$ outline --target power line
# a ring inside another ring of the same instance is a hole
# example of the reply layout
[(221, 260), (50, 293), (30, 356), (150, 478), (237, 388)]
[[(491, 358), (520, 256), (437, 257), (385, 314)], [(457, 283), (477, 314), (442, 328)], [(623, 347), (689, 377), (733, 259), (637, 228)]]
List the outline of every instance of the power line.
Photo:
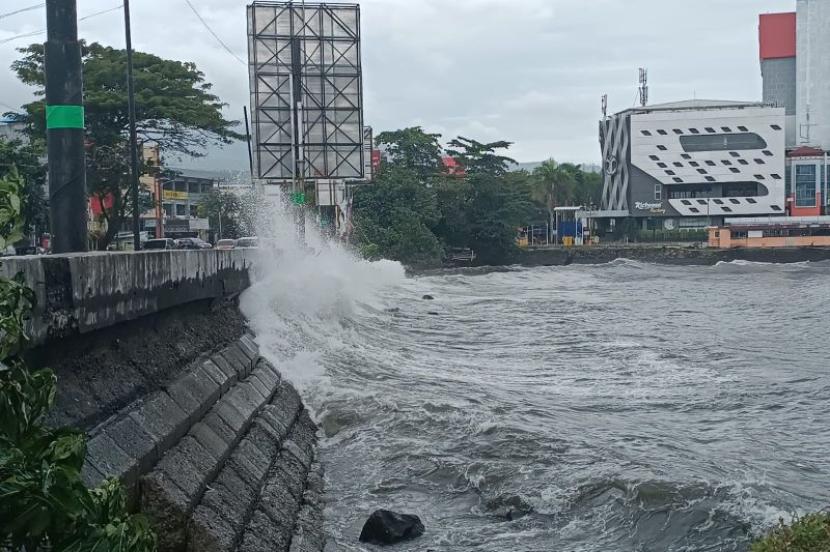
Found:
[(25, 8), (18, 9), (7, 13), (0, 14), (0, 19), (2, 19), (21, 13), (34, 10), (45, 6), (45, 3), (42, 2)]
[[(0, 44), (4, 44), (21, 38), (25, 38), (35, 36), (46, 33), (47, 29), (43, 29), (31, 32), (13, 36), (2, 40), (0, 40)], [(119, 5), (112, 8), (95, 12), (80, 18), (78, 18), (78, 23), (79, 22), (115, 11), (121, 9), (124, 5)]]
[(191, 2), (190, 0), (184, 0), (203, 25), (208, 31), (225, 50), (232, 56), (242, 64), (247, 66), (248, 64), (232, 51), (211, 28), (198, 12)]

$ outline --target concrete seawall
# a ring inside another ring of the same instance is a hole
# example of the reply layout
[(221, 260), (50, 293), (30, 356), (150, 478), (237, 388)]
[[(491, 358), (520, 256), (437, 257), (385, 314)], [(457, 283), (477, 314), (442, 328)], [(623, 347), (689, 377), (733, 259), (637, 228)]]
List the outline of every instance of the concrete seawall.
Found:
[(88, 453), (82, 476), (91, 487), (112, 476), (120, 479), (127, 488), (134, 509), (148, 515), (158, 531), (161, 551), (322, 551), (325, 546), (322, 516), (323, 473), (317, 455), (317, 427), (293, 386), (260, 353), (237, 307), (237, 296), (249, 286), (257, 252), (251, 250), (228, 251), (180, 251), (4, 258), (0, 273), (7, 277), (21, 272), (38, 297), (29, 326), (32, 348), (25, 354), (31, 366), (50, 366), (58, 376), (58, 398), (49, 423), (79, 426), (89, 434)]

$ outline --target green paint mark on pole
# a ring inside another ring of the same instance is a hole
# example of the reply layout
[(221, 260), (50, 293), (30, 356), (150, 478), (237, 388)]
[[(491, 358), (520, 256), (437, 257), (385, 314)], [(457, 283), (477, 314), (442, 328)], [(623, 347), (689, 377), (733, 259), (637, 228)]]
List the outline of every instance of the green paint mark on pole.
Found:
[(291, 200), (293, 204), (298, 205), (305, 205), (306, 199), (305, 194), (301, 192), (299, 192), (291, 194)]
[(73, 129), (84, 129), (84, 107), (80, 105), (46, 105), (46, 125), (47, 129), (58, 129), (62, 128)]

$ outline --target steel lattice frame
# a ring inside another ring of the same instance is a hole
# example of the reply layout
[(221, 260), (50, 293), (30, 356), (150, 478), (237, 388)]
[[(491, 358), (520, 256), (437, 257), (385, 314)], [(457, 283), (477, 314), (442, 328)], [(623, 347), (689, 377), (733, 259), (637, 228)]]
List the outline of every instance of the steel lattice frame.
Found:
[[(358, 4), (318, 4), (294, 2), (254, 2), (248, 9), (249, 67), (254, 158), (254, 170), (258, 178), (273, 181), (302, 178), (361, 179), (364, 174), (362, 73), (360, 49), (360, 13)], [(292, 98), (302, 103), (302, 110), (292, 103)]]

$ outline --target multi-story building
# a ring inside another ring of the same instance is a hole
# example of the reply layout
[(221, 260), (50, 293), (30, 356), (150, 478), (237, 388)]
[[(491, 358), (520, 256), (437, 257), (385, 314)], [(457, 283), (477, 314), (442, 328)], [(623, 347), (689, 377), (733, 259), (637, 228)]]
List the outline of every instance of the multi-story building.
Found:
[(830, 50), (830, 3), (826, 0), (797, 0), (795, 12), (760, 15), (759, 30), (760, 57), (764, 101), (783, 107), (786, 111), (787, 163), (786, 171), (788, 212), (794, 216), (813, 216), (827, 213), (830, 202), (828, 191), (828, 151), (830, 147), (830, 58), (827, 54)]
[(718, 223), (725, 217), (740, 215), (781, 215), (785, 210), (785, 109), (754, 102), (691, 100), (629, 109), (600, 121), (600, 141), (604, 160), (602, 209), (605, 217), (620, 218), (629, 216), (641, 219), (644, 227), (657, 221), (666, 229), (699, 228)]
[(208, 239), (209, 227), (208, 219), (199, 216), (199, 203), (210, 191), (219, 186), (221, 180), (215, 172), (190, 169), (171, 169), (165, 172), (169, 175), (162, 178), (162, 200), (161, 205), (163, 213), (164, 233), (166, 237), (181, 237), (195, 235), (204, 239)]

